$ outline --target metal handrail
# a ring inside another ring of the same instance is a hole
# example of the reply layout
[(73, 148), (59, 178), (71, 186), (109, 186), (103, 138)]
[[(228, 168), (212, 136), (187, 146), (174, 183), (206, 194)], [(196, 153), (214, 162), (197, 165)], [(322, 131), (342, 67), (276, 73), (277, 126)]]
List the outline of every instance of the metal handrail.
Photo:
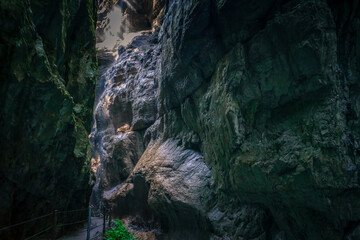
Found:
[[(28, 240), (45, 233), (46, 232), (52, 229), (53, 229), (53, 232), (52, 239), (56, 239), (56, 230), (57, 226), (63, 227), (77, 224), (82, 223), (88, 221), (88, 226), (86, 230), (82, 231), (83, 232), (87, 231), (88, 233), (87, 239), (90, 239), (90, 233), (93, 229), (102, 225), (102, 224), (97, 225), (95, 226), (91, 226), (91, 206), (88, 207), (90, 208), (74, 209), (75, 210), (60, 211), (54, 210), (54, 212), (50, 213), (24, 221), (7, 226), (2, 227), (0, 228), (0, 232), (11, 228), (14, 227), (29, 223), (34, 221), (48, 217), (52, 215), (53, 215), (53, 225), (31, 236), (24, 239), (24, 240)], [(58, 214), (71, 213), (83, 211), (86, 211), (84, 210), (88, 210), (88, 218), (84, 220), (67, 223), (63, 224), (64, 223), (59, 223), (57, 219), (58, 215)], [(111, 220), (110, 214), (108, 215), (106, 209), (103, 205), (102, 207), (102, 211), (100, 211), (99, 216), (104, 219), (104, 225), (105, 223), (105, 219), (107, 215), (109, 216), (109, 223)], [(103, 226), (103, 231), (105, 230), (105, 226)]]

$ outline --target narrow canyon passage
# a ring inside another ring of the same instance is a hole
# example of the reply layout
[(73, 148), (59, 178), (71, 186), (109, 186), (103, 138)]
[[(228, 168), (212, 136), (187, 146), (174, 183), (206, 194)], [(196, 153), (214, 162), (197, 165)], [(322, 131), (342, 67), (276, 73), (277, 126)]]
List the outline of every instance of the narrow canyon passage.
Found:
[[(143, 153), (149, 142), (149, 134), (145, 131), (157, 120), (157, 109), (156, 102), (157, 84), (155, 78), (160, 52), (158, 36), (160, 28), (160, 22), (164, 12), (164, 3), (148, 1), (101, 1), (99, 7), (96, 34), (99, 66), (98, 79), (95, 97), (94, 112), (94, 123), (90, 139), (93, 147), (92, 168), (96, 177), (96, 182), (92, 192), (90, 204), (99, 209), (102, 207), (111, 208), (114, 217), (128, 217), (131, 210), (137, 210), (142, 218), (147, 214), (152, 215), (146, 212), (146, 201), (147, 189), (141, 186), (136, 185), (137, 196), (130, 197), (133, 193), (133, 183), (126, 183)], [(136, 224), (133, 228), (138, 230), (140, 236), (154, 237), (152, 222), (145, 218), (139, 222), (134, 218), (130, 218), (131, 225)], [(119, 194), (123, 194), (125, 199), (119, 198)], [(117, 201), (125, 201), (123, 205)]]
[(101, 209), (110, 210), (112, 219), (124, 219), (127, 227), (143, 240), (360, 240), (360, 0), (0, 0), (0, 240), (59, 239), (77, 228), (76, 237), (81, 238), (88, 234), (85, 226), (92, 209), (97, 214), (92, 235), (101, 238), (103, 219), (99, 218)]

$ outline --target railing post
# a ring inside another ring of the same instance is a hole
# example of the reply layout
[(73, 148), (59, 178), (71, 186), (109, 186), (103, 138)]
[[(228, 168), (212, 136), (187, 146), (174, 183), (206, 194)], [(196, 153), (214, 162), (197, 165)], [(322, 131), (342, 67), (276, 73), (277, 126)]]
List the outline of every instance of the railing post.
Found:
[(52, 238), (50, 239), (55, 240), (56, 240), (56, 236), (57, 232), (56, 234), (57, 220), (57, 212), (59, 211), (55, 210), (54, 209), (53, 216), (53, 225), (52, 234)]
[(109, 217), (108, 227), (111, 228), (111, 208), (109, 207), (108, 209), (109, 213), (108, 211)]
[(91, 206), (89, 206), (88, 219), (87, 234), (87, 238), (85, 239), (90, 240), (90, 234), (91, 220)]
[(105, 233), (105, 229), (106, 219), (106, 210), (103, 206), (102, 210), (103, 212), (103, 235)]

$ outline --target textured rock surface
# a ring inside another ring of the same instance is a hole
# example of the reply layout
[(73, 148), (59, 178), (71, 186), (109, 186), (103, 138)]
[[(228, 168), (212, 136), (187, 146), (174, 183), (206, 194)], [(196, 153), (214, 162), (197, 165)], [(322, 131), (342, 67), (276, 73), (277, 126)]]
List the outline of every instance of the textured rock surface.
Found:
[[(87, 206), (90, 190), (90, 173), (89, 164), (91, 151), (88, 136), (91, 129), (92, 109), (94, 98), (96, 67), (94, 20), (97, 7), (95, 1), (34, 1), (30, 0), (12, 1), (0, 1), (0, 23), (1, 27), (0, 42), (1, 81), (0, 86), (0, 136), (1, 175), (0, 194), (0, 226), (8, 225), (45, 214), (55, 209), (63, 210), (83, 208)], [(26, 235), (36, 232), (48, 225), (50, 218), (40, 222), (36, 222), (12, 229), (15, 235), (2, 235), (4, 231), (0, 232), (0, 239), (22, 239)]]
[(97, 105), (93, 137), (99, 157), (94, 157), (94, 164), (98, 164), (97, 183), (92, 200), (96, 203), (102, 201), (112, 206), (116, 216), (131, 218), (133, 223), (145, 229), (154, 229), (160, 239), (165, 236), (175, 239), (358, 239), (360, 215), (359, 161), (360, 146), (359, 116), (360, 70), (360, 12), (359, 1), (264, 1), (245, 1), (172, 0), (166, 1), (161, 30), (152, 34), (158, 37), (159, 44), (149, 44), (149, 37), (143, 36), (144, 40), (138, 39), (125, 49), (121, 48), (120, 60), (105, 74), (107, 85), (102, 99), (103, 105)]
[[(99, 98), (94, 109), (95, 123), (91, 138), (95, 149), (93, 161), (94, 168), (100, 167), (97, 173), (98, 180), (94, 188), (93, 192), (97, 194), (98, 188), (105, 190), (109, 190), (115, 187), (120, 183), (127, 179), (144, 151), (144, 145), (143, 140), (144, 130), (155, 122), (157, 109), (156, 107), (154, 73), (156, 66), (156, 59), (159, 54), (159, 47), (153, 43), (157, 39), (149, 32), (141, 36), (137, 36), (132, 43), (127, 48), (121, 47), (119, 50), (120, 55), (112, 67), (99, 78), (99, 85), (104, 87), (98, 88), (98, 94)], [(104, 167), (107, 171), (101, 171)]]
[[(134, 33), (144, 30), (147, 30), (152, 28), (158, 30), (161, 25), (160, 23), (163, 15), (163, 7), (165, 0), (99, 0), (99, 6), (96, 31), (96, 39), (98, 44), (103, 43), (107, 49), (112, 49), (113, 45), (112, 42), (118, 40), (124, 40), (130, 41)], [(101, 49), (104, 47), (98, 47)]]

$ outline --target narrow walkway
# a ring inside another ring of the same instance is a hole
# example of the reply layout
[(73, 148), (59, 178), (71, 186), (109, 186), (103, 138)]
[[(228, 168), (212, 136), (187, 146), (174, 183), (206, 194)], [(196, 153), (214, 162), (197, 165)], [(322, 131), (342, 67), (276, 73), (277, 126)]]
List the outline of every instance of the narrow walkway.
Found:
[[(102, 235), (103, 225), (103, 219), (98, 217), (92, 217), (91, 220), (91, 226), (90, 239), (101, 239), (100, 236)], [(87, 224), (85, 224), (82, 228), (68, 235), (59, 238), (59, 240), (86, 240), (87, 234)]]

